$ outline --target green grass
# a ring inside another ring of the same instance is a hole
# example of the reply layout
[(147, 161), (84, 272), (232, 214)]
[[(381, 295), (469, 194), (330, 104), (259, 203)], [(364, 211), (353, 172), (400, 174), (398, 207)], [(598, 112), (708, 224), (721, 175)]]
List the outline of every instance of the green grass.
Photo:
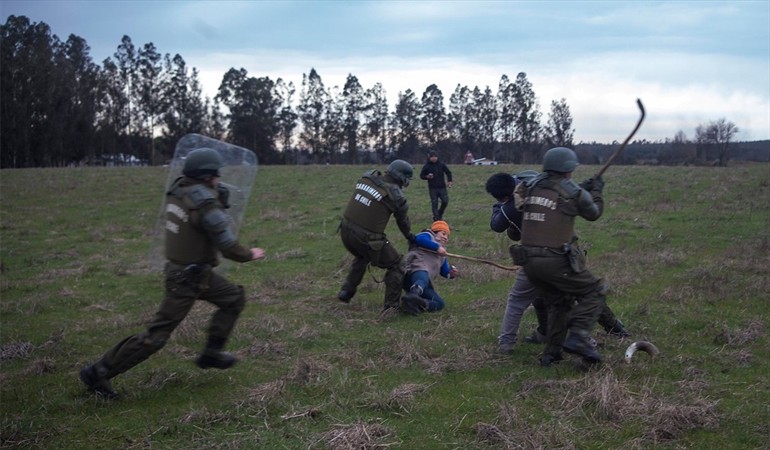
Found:
[[(247, 289), (248, 304), (227, 347), (242, 359), (231, 371), (199, 371), (192, 362), (203, 343), (211, 306), (198, 304), (162, 351), (113, 381), (122, 397), (106, 402), (86, 392), (76, 373), (125, 336), (139, 331), (159, 306), (162, 275), (150, 267), (149, 254), (166, 175), (162, 168), (112, 168), (5, 170), (0, 173), (0, 405), (2, 417), (1, 448), (222, 448), (357, 449), (643, 448), (754, 449), (770, 447), (770, 353), (767, 344), (770, 321), (770, 165), (755, 164), (726, 168), (662, 167), (612, 167), (605, 176), (605, 215), (595, 223), (577, 220), (581, 241), (589, 247), (589, 267), (612, 286), (608, 302), (637, 338), (651, 340), (662, 352), (654, 361), (642, 352), (626, 365), (622, 357), (631, 340), (619, 341), (596, 332), (605, 363), (587, 372), (573, 358), (549, 370), (538, 367), (539, 346), (521, 344), (511, 357), (496, 355), (496, 337), (514, 273), (459, 259), (461, 278), (436, 282), (448, 304), (444, 312), (381, 321), (383, 270), (371, 269), (351, 305), (335, 300), (350, 259), (335, 233), (340, 215), (358, 177), (367, 166), (261, 166), (240, 233), (242, 243), (267, 249), (265, 261), (228, 265), (227, 276)], [(491, 173), (522, 171), (523, 166), (476, 167), (452, 166), (455, 177), (446, 218), (452, 227), (449, 252), (508, 264), (506, 236), (490, 232), (488, 224), (492, 201), (482, 186)], [(417, 179), (406, 191), (415, 232), (430, 225), (430, 207), (425, 183)], [(387, 233), (403, 251), (406, 243), (392, 222)], [(532, 332), (536, 318), (527, 312), (520, 334)], [(588, 177), (597, 167), (579, 166), (576, 179)]]

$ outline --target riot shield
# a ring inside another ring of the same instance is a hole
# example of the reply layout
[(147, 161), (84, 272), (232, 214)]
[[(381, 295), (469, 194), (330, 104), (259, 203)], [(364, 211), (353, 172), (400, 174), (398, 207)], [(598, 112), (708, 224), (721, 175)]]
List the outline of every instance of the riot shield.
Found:
[[(223, 157), (224, 165), (220, 170), (220, 176), (219, 184), (229, 188), (229, 208), (225, 210), (229, 217), (233, 230), (237, 236), (243, 218), (258, 167), (257, 157), (251, 150), (197, 134), (187, 134), (180, 139), (176, 146), (174, 156), (169, 166), (169, 170), (166, 182), (164, 186), (160, 209), (157, 221), (152, 233), (150, 255), (149, 260), (153, 270), (161, 270), (166, 260), (164, 248), (166, 220), (165, 216), (166, 204), (166, 192), (175, 180), (182, 176), (182, 172), (186, 156), (192, 151), (199, 148), (210, 148), (215, 150)], [(222, 274), (226, 271), (230, 261), (224, 258), (216, 270)]]

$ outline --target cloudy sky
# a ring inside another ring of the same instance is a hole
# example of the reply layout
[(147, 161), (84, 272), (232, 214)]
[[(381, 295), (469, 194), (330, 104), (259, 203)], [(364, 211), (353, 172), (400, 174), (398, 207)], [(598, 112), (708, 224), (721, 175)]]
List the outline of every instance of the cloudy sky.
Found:
[(671, 138), (680, 130), (693, 139), (695, 127), (724, 117), (738, 126), (737, 141), (770, 139), (770, 1), (405, 1), (143, 1), (1, 0), (0, 9), (4, 20), (11, 15), (24, 15), (34, 22), (45, 22), (62, 41), (73, 33), (87, 40), (95, 63), (113, 55), (123, 35), (128, 35), (137, 48), (151, 41), (161, 54), (180, 54), (190, 66), (199, 69), (206, 96), (213, 97), (226, 70), (244, 68), (250, 76), (294, 81), (299, 89), (303, 75), (315, 68), (327, 87), (343, 86), (349, 73), (355, 75), (365, 89), (380, 81), (389, 95), (391, 111), (398, 93), (410, 89), (420, 97), (427, 86), (436, 83), (447, 100), (458, 85), (496, 90), (502, 74), (512, 79), (524, 71), (532, 83), (545, 123), (552, 101), (565, 98), (573, 114), (576, 141), (621, 142), (634, 126), (639, 114), (635, 101), (641, 98), (648, 116), (637, 137), (652, 140)]

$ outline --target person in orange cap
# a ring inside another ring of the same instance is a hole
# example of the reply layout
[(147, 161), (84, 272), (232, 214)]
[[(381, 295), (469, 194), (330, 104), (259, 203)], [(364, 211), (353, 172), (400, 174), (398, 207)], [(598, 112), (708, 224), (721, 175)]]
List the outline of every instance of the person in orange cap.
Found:
[(454, 279), (458, 273), (458, 269), (448, 263), (446, 246), (449, 240), (450, 228), (446, 221), (440, 220), (433, 222), (430, 228), (418, 233), (407, 254), (403, 289), (408, 292), (403, 298), (405, 312), (413, 314), (438, 311), (444, 308), (446, 302), (435, 290), (431, 280), (440, 275), (445, 278)]

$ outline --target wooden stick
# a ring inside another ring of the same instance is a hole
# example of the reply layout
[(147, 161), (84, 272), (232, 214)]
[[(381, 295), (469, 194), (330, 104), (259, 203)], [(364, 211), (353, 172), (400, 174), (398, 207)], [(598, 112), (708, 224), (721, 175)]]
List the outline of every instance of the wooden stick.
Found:
[(465, 260), (479, 262), (491, 265), (499, 268), (505, 270), (514, 271), (519, 270), (520, 266), (507, 266), (501, 265), (492, 261), (482, 259), (468, 256), (459, 255), (457, 254), (447, 253), (447, 256)]

